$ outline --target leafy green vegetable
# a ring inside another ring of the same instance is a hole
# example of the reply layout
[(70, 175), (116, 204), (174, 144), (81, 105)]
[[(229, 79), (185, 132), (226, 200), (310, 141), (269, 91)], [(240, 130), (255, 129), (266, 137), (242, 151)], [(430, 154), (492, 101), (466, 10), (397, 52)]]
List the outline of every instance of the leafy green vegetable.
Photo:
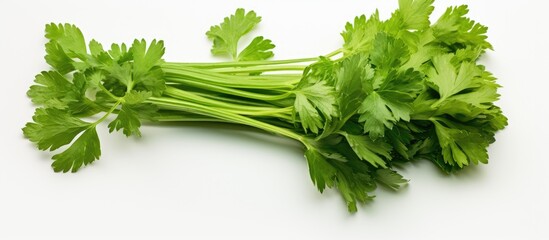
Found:
[(128, 137), (141, 137), (140, 128), (143, 122), (170, 122), (205, 121), (224, 122), (249, 126), (298, 141), (303, 145), (311, 179), (321, 193), (331, 187), (339, 190), (350, 212), (357, 211), (357, 206), (373, 199), (373, 192), (379, 184), (395, 191), (409, 182), (395, 170), (395, 166), (405, 167), (407, 162), (429, 160), (448, 173), (458, 171), (469, 165), (488, 162), (487, 147), (495, 141), (495, 133), (507, 126), (507, 119), (494, 103), (498, 98), (496, 78), (476, 61), (491, 47), (486, 38), (487, 28), (466, 17), (467, 6), (451, 7), (431, 25), (430, 16), (434, 9), (432, 0), (399, 0), (399, 8), (386, 20), (381, 20), (377, 11), (369, 17), (363, 15), (346, 24), (342, 34), (343, 46), (330, 53), (318, 57), (272, 61), (274, 44), (262, 36), (257, 36), (245, 47), (239, 45), (242, 37), (251, 32), (261, 19), (255, 12), (238, 9), (221, 23), (210, 28), (206, 35), (213, 43), (212, 54), (231, 58), (228, 62), (205, 63), (173, 63), (162, 60), (165, 50), (163, 41), (134, 40), (132, 44), (113, 44), (106, 48), (96, 40), (86, 41), (80, 29), (70, 24), (46, 24), (46, 62), (53, 68), (37, 75), (27, 94), (37, 108), (32, 120), (23, 129), (23, 134), (41, 150), (54, 151), (52, 167), (57, 172), (74, 172), (98, 159), (101, 154), (99, 138), (96, 129), (106, 121), (109, 132), (120, 131)]
[(75, 172), (83, 165), (89, 164), (100, 157), (101, 153), (99, 139), (95, 127), (86, 129), (71, 146), (61, 153), (55, 155), (51, 158), (55, 161), (52, 164), (53, 170), (57, 172), (61, 171), (66, 172), (70, 171)]
[(241, 61), (262, 60), (267, 59), (273, 56), (273, 52), (269, 51), (275, 47), (269, 39), (265, 39), (261, 36), (254, 38), (250, 44), (239, 53), (238, 52), (238, 47), (239, 41), (243, 36), (247, 34), (261, 21), (261, 17), (257, 16), (253, 10), (246, 13), (244, 9), (240, 8), (236, 10), (235, 14), (225, 18), (223, 22), (220, 25), (212, 26), (206, 34), (213, 42), (212, 54), (217, 55), (227, 55), (232, 57), (236, 61)]

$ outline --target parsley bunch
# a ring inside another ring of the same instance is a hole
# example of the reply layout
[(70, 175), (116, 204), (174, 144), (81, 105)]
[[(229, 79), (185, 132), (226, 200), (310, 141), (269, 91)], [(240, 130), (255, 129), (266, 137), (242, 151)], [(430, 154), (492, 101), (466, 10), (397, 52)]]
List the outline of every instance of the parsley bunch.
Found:
[(202, 121), (225, 122), (249, 126), (296, 140), (303, 144), (312, 180), (320, 192), (328, 188), (337, 188), (352, 212), (357, 210), (357, 204), (373, 199), (372, 191), (380, 184), (395, 190), (408, 182), (393, 169), (401, 163), (422, 159), (432, 162), (449, 174), (471, 164), (488, 163), (487, 146), (494, 141), (494, 133), (507, 126), (507, 119), (494, 103), (499, 97), (495, 77), (476, 61), (492, 46), (487, 41), (487, 28), (467, 18), (467, 6), (449, 7), (435, 23), (430, 22), (433, 0), (400, 0), (398, 9), (386, 20), (381, 20), (377, 11), (369, 17), (362, 15), (347, 24), (341, 34), (344, 42), (341, 48), (322, 56), (302, 59), (272, 60), (274, 43), (259, 35), (242, 47), (240, 39), (251, 31), (262, 19), (255, 12), (239, 9), (221, 23), (210, 28), (206, 35), (213, 43), (211, 54), (231, 58), (228, 62), (205, 63), (188, 63), (166, 62), (162, 59), (165, 49), (162, 41), (135, 40), (131, 45), (116, 44), (106, 47), (94, 40), (86, 42), (80, 29), (70, 24), (46, 24), (46, 61), (53, 69), (38, 74), (27, 94), (38, 107), (32, 119), (23, 129), (24, 135), (41, 150), (62, 151), (54, 155), (52, 166), (55, 172), (74, 172), (98, 159), (101, 155), (100, 142), (96, 129), (103, 121), (108, 121), (109, 132), (120, 131), (127, 136), (140, 136), (141, 122)]

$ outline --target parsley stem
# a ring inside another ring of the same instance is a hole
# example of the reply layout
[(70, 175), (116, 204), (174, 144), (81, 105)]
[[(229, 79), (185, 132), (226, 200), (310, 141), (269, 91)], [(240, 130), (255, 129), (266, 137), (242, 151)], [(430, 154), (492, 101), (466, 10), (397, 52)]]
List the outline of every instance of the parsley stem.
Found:
[[(215, 92), (205, 91), (201, 89), (196, 89), (196, 91), (191, 90), (187, 90), (187, 86), (173, 86), (180, 89), (184, 89), (186, 91), (191, 92), (196, 95), (223, 102), (237, 104), (246, 106), (263, 107), (284, 107), (278, 104), (275, 105), (265, 101), (257, 101), (256, 99), (240, 98), (236, 98)], [(287, 105), (290, 106), (292, 105)]]
[(173, 114), (157, 114), (159, 115), (153, 117), (154, 122), (155, 121), (162, 122), (227, 122), (225, 121), (220, 119), (194, 114), (177, 113), (175, 114), (171, 113)]
[(287, 64), (296, 63), (313, 62), (318, 60), (318, 56), (313, 58), (301, 58), (297, 59), (277, 60), (252, 61), (238, 62), (218, 62), (210, 63), (200, 62), (192, 63), (172, 62), (164, 63), (161, 67), (168, 66), (184, 66), (188, 67), (207, 68), (237, 67), (254, 66), (261, 65), (270, 65)]
[(288, 121), (292, 120), (291, 116), (292, 108), (288, 107), (284, 108), (272, 107), (265, 107), (249, 106), (218, 101), (194, 94), (190, 92), (179, 89), (172, 87), (167, 87), (165, 91), (165, 95), (189, 102), (193, 102), (199, 104), (209, 106), (222, 108), (229, 112), (237, 114), (252, 116), (269, 116), (276, 117), (288, 120)]
[(111, 92), (107, 89), (105, 88), (103, 84), (98, 84), (98, 87), (103, 91), (109, 96), (115, 100), (118, 101), (121, 99), (120, 97), (116, 96)]
[(326, 55), (323, 56), (325, 57), (330, 58), (343, 52), (343, 48), (340, 48)]
[(107, 118), (111, 113), (115, 111), (120, 104), (121, 104), (123, 99), (121, 98), (119, 98), (117, 102), (111, 107), (109, 111), (106, 112), (101, 118), (94, 122), (90, 125), (90, 128), (96, 126)]
[(215, 92), (221, 93), (258, 100), (269, 101), (284, 99), (291, 95), (293, 93), (289, 92), (280, 94), (270, 95), (271, 94), (258, 93), (227, 87), (210, 84), (204, 82), (191, 80), (190, 79), (175, 77), (166, 77), (166, 81), (167, 80), (171, 82), (180, 83), (188, 86), (200, 88), (205, 90), (209, 90)]
[[(314, 62), (319, 60), (319, 57), (314, 57), (310, 58), (299, 58), (295, 59), (275, 60), (250, 61), (238, 62), (216, 62), (212, 63), (204, 62), (167, 62), (162, 65), (162, 67), (169, 66), (181, 66), (201, 68), (214, 68), (235, 67), (239, 67), (256, 66), (260, 65), (264, 66), (271, 65), (290, 64), (295, 63), (301, 63)], [(341, 48), (322, 56), (330, 58), (343, 52), (343, 48)]]
[(200, 114), (217, 118), (233, 123), (237, 123), (257, 128), (294, 139), (304, 144), (306, 138), (288, 129), (276, 126), (251, 118), (232, 113), (220, 108), (193, 103), (165, 97), (151, 97), (145, 102), (151, 103), (163, 108), (172, 110), (181, 111)]
[(165, 68), (163, 69), (166, 74), (166, 77), (176, 77), (191, 78), (199, 80), (207, 83), (214, 84), (219, 86), (243, 88), (264, 89), (292, 89), (296, 80), (292, 79), (288, 81), (282, 81), (269, 79), (265, 79), (261, 81), (251, 78), (248, 76), (237, 76), (211, 72), (204, 70), (182, 67), (176, 68)]
[(308, 66), (304, 65), (282, 65), (270, 66), (266, 65), (268, 66), (253, 66), (249, 67), (229, 68), (222, 68), (210, 69), (210, 71), (218, 73), (248, 73), (261, 72), (282, 71), (302, 71)]

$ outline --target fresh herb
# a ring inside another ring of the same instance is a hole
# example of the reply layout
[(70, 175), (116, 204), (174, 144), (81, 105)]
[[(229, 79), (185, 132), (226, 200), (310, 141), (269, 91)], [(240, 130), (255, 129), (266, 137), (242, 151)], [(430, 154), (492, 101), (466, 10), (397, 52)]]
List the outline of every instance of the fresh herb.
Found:
[(23, 128), (24, 135), (42, 150), (61, 151), (53, 156), (52, 168), (58, 172), (74, 172), (98, 159), (101, 154), (100, 143), (96, 128), (106, 121), (110, 132), (120, 131), (127, 136), (141, 136), (140, 127), (142, 122), (211, 121), (241, 124), (293, 139), (303, 144), (312, 180), (320, 192), (328, 188), (337, 188), (346, 201), (349, 211), (357, 211), (357, 204), (373, 199), (372, 191), (380, 184), (395, 191), (408, 182), (394, 168), (402, 163), (423, 159), (429, 160), (450, 174), (472, 164), (488, 163), (487, 146), (494, 141), (494, 134), (507, 125), (507, 119), (494, 103), (499, 97), (495, 77), (476, 61), (481, 55), (492, 48), (486, 37), (487, 28), (466, 17), (467, 6), (451, 7), (434, 23), (430, 22), (433, 0), (400, 0), (398, 8), (388, 20), (381, 20), (377, 12), (369, 17), (359, 16), (345, 26), (342, 36), (344, 41), (342, 48), (318, 57), (283, 60), (270, 60), (274, 46), (270, 40), (259, 35), (243, 48), (241, 38), (252, 30), (262, 19), (253, 12), (239, 9), (220, 24), (212, 27), (206, 34), (213, 43), (212, 54), (229, 57), (231, 61), (211, 63), (188, 63), (166, 62), (162, 59), (165, 49), (162, 41), (135, 40), (132, 44), (113, 44), (106, 48), (93, 39), (87, 43), (80, 29), (70, 24), (46, 24), (46, 61), (53, 69), (38, 74), (27, 94), (38, 107), (32, 121)]

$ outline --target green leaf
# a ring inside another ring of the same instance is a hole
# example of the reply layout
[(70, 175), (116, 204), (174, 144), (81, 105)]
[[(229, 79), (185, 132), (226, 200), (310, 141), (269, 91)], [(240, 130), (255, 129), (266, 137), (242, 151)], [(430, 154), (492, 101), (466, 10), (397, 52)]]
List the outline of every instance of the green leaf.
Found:
[(307, 98), (305, 94), (299, 92), (295, 92), (294, 110), (300, 121), (302, 126), (305, 131), (309, 130), (316, 134), (323, 126), (319, 113), (315, 107), (311, 103)]
[(315, 79), (320, 79), (327, 82), (328, 85), (333, 85), (337, 77), (337, 74), (340, 68), (340, 64), (334, 61), (329, 58), (323, 56), (319, 56), (319, 60), (311, 65), (304, 71), (303, 75), (307, 75), (312, 77)]
[(418, 36), (417, 43), (415, 44), (417, 49), (416, 51), (411, 51), (410, 57), (407, 62), (400, 67), (401, 70), (405, 70), (411, 68), (417, 71), (421, 70), (421, 67), (426, 63), (430, 61), (434, 56), (446, 53), (447, 51), (446, 49), (438, 45), (434, 44), (435, 38), (431, 29), (426, 30), (421, 32)]
[(345, 26), (345, 30), (341, 34), (343, 38), (344, 42), (343, 48), (345, 53), (350, 55), (361, 52), (368, 52), (372, 50), (373, 46), (373, 41), (380, 29), (381, 22), (379, 18), (379, 13), (377, 11), (368, 18), (364, 15), (355, 18), (353, 23), (348, 22)]
[(375, 139), (384, 136), (385, 129), (392, 129), (393, 125), (400, 120), (409, 121), (412, 110), (412, 103), (414, 99), (422, 90), (422, 78), (419, 72), (408, 69), (407, 71), (398, 73), (394, 71), (389, 72), (387, 76), (381, 80), (377, 87), (372, 86), (374, 80), (369, 81), (369, 86), (365, 88), (368, 93), (359, 110), (360, 116), (359, 121), (364, 123), (364, 132), (369, 133), (371, 137)]
[(157, 107), (155, 105), (142, 103), (147, 99), (152, 96), (152, 92), (137, 91), (133, 90), (127, 94), (123, 97), (124, 102), (118, 113), (117, 117), (108, 125), (109, 129), (109, 132), (118, 131), (122, 129), (124, 134), (128, 137), (132, 135), (140, 137), (141, 133), (139, 129), (141, 126), (141, 122), (140, 118), (147, 119), (151, 119), (155, 115), (157, 111)]
[(324, 81), (320, 81), (308, 86), (300, 88), (299, 92), (305, 95), (310, 102), (328, 119), (332, 119), (332, 116), (337, 116), (337, 113), (335, 105), (335, 101), (334, 90), (331, 86), (326, 85)]
[(494, 83), (485, 83), (480, 87), (476, 88), (472, 91), (451, 96), (446, 100), (455, 100), (467, 103), (472, 105), (478, 108), (482, 108), (486, 109), (492, 106), (494, 102), (498, 100), (500, 95), (497, 92), (498, 85)]
[(354, 135), (345, 133), (344, 135), (352, 149), (361, 160), (365, 160), (371, 164), (375, 167), (379, 166), (385, 168), (387, 167), (384, 158), (390, 160), (391, 158), (390, 153), (392, 149), (391, 145), (388, 144), (379, 138), (376, 142), (366, 135)]
[(304, 86), (298, 87), (299, 88), (293, 91), (296, 97), (294, 104), (294, 109), (300, 120), (305, 131), (309, 129), (314, 133), (318, 133), (318, 130), (324, 126), (320, 116), (321, 113), (325, 120), (331, 120), (333, 116), (337, 116), (337, 110), (335, 106), (336, 102), (333, 88), (326, 85), (324, 81), (317, 81), (313, 83), (309, 83)]
[(367, 194), (374, 190), (376, 186), (367, 166), (361, 162), (343, 162), (327, 158), (316, 149), (312, 148), (307, 150), (305, 154), (309, 167), (311, 178), (321, 193), (327, 188), (336, 187), (346, 202), (349, 212), (357, 212), (357, 203), (364, 203), (371, 200), (374, 197)]
[(124, 103), (127, 104), (133, 105), (137, 104), (142, 103), (147, 99), (152, 96), (152, 93), (151, 92), (143, 91), (138, 91), (132, 90), (124, 96)]
[(377, 34), (373, 43), (373, 49), (370, 56), (371, 64), (375, 65), (377, 69), (384, 69), (389, 70), (400, 66), (401, 62), (405, 62), (409, 56), (409, 52), (407, 47), (404, 41), (395, 38), (383, 32)]
[(470, 163), (478, 164), (478, 162), (487, 163), (488, 159), (488, 155), (486, 149), (489, 143), (486, 140), (481, 134), (459, 129), (446, 127), (438, 121), (434, 121), (436, 132), (440, 146), (442, 150), (443, 158), (445, 163), (451, 165), (456, 165), (460, 167), (466, 166)]
[[(133, 57), (133, 66), (126, 71), (126, 68), (123, 68), (124, 72), (123, 71), (125, 77), (130, 76), (129, 79), (122, 81), (123, 82), (128, 81), (127, 86), (131, 89), (135, 89), (141, 91), (148, 91), (152, 92), (154, 96), (160, 96), (165, 88), (164, 74), (160, 66), (163, 62), (162, 57), (165, 51), (163, 41), (159, 41), (153, 40), (147, 49), (147, 47), (145, 40), (140, 40), (142, 41), (135, 40), (131, 48), (131, 52)], [(122, 54), (123, 50), (122, 48), (120, 53)], [(125, 63), (120, 66), (124, 67)]]
[(334, 182), (337, 171), (334, 167), (327, 162), (325, 158), (320, 152), (315, 149), (310, 149), (305, 152), (305, 156), (309, 167), (309, 171), (311, 179), (321, 193), (325, 190), (326, 186), (330, 188), (334, 186)]
[(376, 180), (380, 183), (389, 188), (396, 191), (404, 185), (408, 183), (408, 180), (404, 179), (402, 175), (398, 174), (397, 172), (390, 169), (379, 169), (375, 171), (376, 175)]
[(369, 79), (373, 78), (374, 71), (362, 56), (358, 54), (344, 60), (338, 72), (335, 87), (336, 92), (338, 95), (336, 99), (338, 102), (339, 112), (342, 119), (347, 119), (356, 113), (358, 109), (365, 97), (365, 94), (363, 90), (362, 83), (365, 79)]
[(467, 46), (468, 47), (457, 49), (455, 52), (455, 56), (454, 58), (455, 62), (465, 62), (463, 61), (473, 62), (477, 61), (484, 51), (480, 46), (475, 47)]
[(55, 71), (50, 71), (48, 72), (44, 71), (35, 77), (35, 83), (37, 84), (31, 86), (27, 94), (31, 99), (34, 104), (44, 105), (47, 108), (54, 108), (63, 109), (67, 108), (70, 103), (78, 101), (78, 91), (74, 85), (62, 75)]
[(452, 63), (453, 54), (443, 55), (435, 56), (432, 60), (434, 67), (427, 73), (428, 77), (427, 80), (435, 90), (437, 90), (440, 95), (440, 101), (443, 101), (449, 97), (458, 93), (464, 90), (479, 87), (482, 82), (478, 80), (481, 73), (477, 66), (474, 63), (466, 62), (461, 63), (458, 72)]
[(436, 110), (433, 115), (436, 116), (441, 116), (448, 115), (459, 121), (464, 122), (472, 120), (476, 118), (481, 114), (483, 114), (483, 109), (466, 102), (455, 100), (447, 100), (438, 106)]
[(479, 47), (483, 49), (492, 49), (492, 45), (487, 41), (487, 37), (486, 35), (488, 28), (470, 19), (465, 16), (469, 11), (466, 5), (462, 5), (457, 7), (449, 7), (445, 12), (432, 27), (433, 28), (433, 32), (437, 40), (451, 47), (470, 47), (474, 48)]
[(246, 12), (243, 8), (238, 8), (235, 13), (229, 17), (226, 17), (222, 23), (218, 25), (212, 26), (206, 34), (209, 39), (213, 41), (212, 54), (217, 55), (226, 55), (231, 56), (234, 60), (238, 60), (238, 43), (241, 37), (248, 33), (261, 21), (261, 17), (257, 16), (254, 11)]
[(117, 80), (125, 86), (133, 86), (134, 84), (132, 65), (128, 62), (125, 62), (121, 64), (114, 63), (110, 65), (105, 67), (105, 70), (109, 73), (111, 77)]
[(90, 126), (90, 124), (79, 119), (71, 116), (67, 112), (57, 109), (51, 109), (38, 108), (35, 112), (33, 119), (34, 122), (27, 123), (23, 130), (24, 135), (31, 141), (37, 143), (39, 150), (48, 150), (52, 151), (70, 143), (76, 135)]
[(40, 105), (46, 108), (54, 108), (64, 110), (75, 116), (90, 116), (101, 110), (90, 99), (86, 97), (86, 92), (89, 87), (88, 82), (83, 74), (79, 73), (75, 73), (71, 82), (66, 78), (55, 71), (43, 72), (35, 77), (35, 82), (36, 84), (31, 86), (27, 93), (34, 104)]
[(101, 111), (101, 108), (93, 101), (86, 96), (88, 88), (96, 87), (90, 78), (81, 73), (74, 73), (72, 81), (75, 91), (72, 93), (67, 93), (67, 95), (74, 94), (76, 101), (68, 103), (69, 112), (74, 116), (83, 117), (91, 116)]
[(93, 56), (96, 56), (100, 54), (105, 52), (102, 45), (94, 39), (92, 39), (89, 43), (90, 54)]
[(357, 54), (344, 59), (342, 63), (338, 65), (336, 76), (334, 81), (336, 98), (337, 112), (337, 117), (331, 121), (327, 122), (320, 138), (326, 137), (342, 128), (348, 121), (352, 117), (356, 114), (365, 97), (362, 84), (365, 80), (373, 77), (374, 71), (367, 62), (367, 58), (361, 54)]
[(145, 74), (140, 76), (139, 78), (135, 79), (135, 85), (133, 89), (141, 91), (147, 91), (152, 93), (152, 95), (157, 97), (161, 96), (166, 87), (166, 83), (164, 79), (164, 73), (160, 67), (157, 66), (152, 68)]
[(51, 41), (59, 44), (64, 51), (69, 57), (74, 58), (87, 54), (85, 40), (83, 35), (81, 31), (75, 25), (67, 24), (56, 24), (52, 23), (46, 25), (46, 32), (45, 37)]
[(109, 132), (117, 131), (123, 128), (123, 133), (127, 136), (135, 135), (139, 137), (142, 135), (139, 129), (141, 125), (137, 112), (129, 105), (123, 104), (116, 118), (108, 125), (109, 129)]
[(273, 51), (269, 51), (275, 47), (269, 39), (265, 39), (261, 36), (257, 36), (259, 37), (254, 38), (251, 43), (238, 54), (236, 61), (247, 61), (264, 60), (270, 58), (274, 56)]
[[(129, 51), (126, 45), (126, 44), (123, 43), (119, 45), (117, 44), (113, 44), (112, 43), (111, 48), (108, 52), (114, 61), (119, 63), (131, 60), (133, 57), (133, 51)], [(141, 43), (138, 40), (139, 44)]]
[(434, 8), (432, 5), (435, 0), (399, 0), (399, 8), (397, 11), (399, 15), (402, 19), (404, 24), (403, 27), (405, 29), (422, 30), (427, 28), (430, 26), (429, 17), (432, 12), (433, 12)]
[[(363, 102), (360, 108), (359, 113), (361, 113), (359, 120), (360, 122), (364, 122), (364, 132), (369, 133), (372, 138), (378, 138), (384, 136), (385, 128), (391, 129), (393, 126), (396, 120), (392, 113), (389, 109), (385, 100), (376, 92), (371, 92), (366, 98)], [(395, 110), (399, 110), (396, 107)]]
[(45, 59), (48, 64), (56, 70), (60, 72), (61, 74), (65, 74), (75, 70), (73, 63), (74, 61), (65, 53), (60, 44), (52, 41), (45, 44), (46, 54)]
[(66, 172), (70, 171), (75, 172), (83, 165), (87, 165), (91, 163), (100, 157), (101, 153), (99, 139), (95, 127), (89, 128), (80, 136), (78, 138), (70, 147), (63, 152), (52, 157), (53, 161), (52, 166), (55, 172)]
[(153, 40), (147, 48), (146, 40), (134, 40), (132, 45), (131, 50), (133, 57), (133, 67), (132, 71), (134, 79), (137, 79), (143, 75), (149, 72), (152, 68), (161, 64), (162, 62), (162, 57), (165, 51), (164, 45), (163, 41), (159, 41)]
[(387, 139), (391, 144), (396, 152), (405, 159), (408, 160), (412, 159), (414, 153), (410, 154), (410, 150), (408, 147), (411, 143), (413, 136), (408, 128), (404, 124), (400, 124), (395, 127), (389, 131), (388, 130), (386, 135)]
[(489, 114), (486, 115), (486, 119), (488, 124), (482, 129), (486, 130), (489, 130), (493, 132), (504, 129), (508, 124), (508, 118), (504, 116), (502, 111), (499, 107), (495, 106), (492, 106), (492, 107), (484, 112), (489, 111)]

